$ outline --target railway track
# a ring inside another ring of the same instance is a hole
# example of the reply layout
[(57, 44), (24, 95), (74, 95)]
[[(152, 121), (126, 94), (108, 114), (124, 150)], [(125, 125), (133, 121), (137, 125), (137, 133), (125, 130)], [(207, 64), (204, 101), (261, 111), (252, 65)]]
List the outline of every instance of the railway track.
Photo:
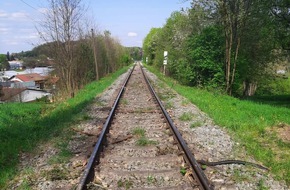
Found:
[(85, 170), (77, 189), (81, 190), (86, 189), (164, 189), (178, 189), (182, 190), (197, 189), (214, 189), (205, 176), (179, 133), (157, 97), (140, 65), (136, 65), (129, 74), (116, 99), (114, 104), (97, 142), (91, 157)]

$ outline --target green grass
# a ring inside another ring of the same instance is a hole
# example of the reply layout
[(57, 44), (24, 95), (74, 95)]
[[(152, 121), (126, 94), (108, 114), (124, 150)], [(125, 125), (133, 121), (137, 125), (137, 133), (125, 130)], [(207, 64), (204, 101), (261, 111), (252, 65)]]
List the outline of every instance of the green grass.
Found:
[[(272, 173), (274, 173), (277, 180), (284, 179), (289, 186), (290, 184), (290, 142), (287, 143), (280, 140), (275, 133), (270, 130), (282, 123), (290, 125), (290, 109), (282, 106), (276, 106), (250, 101), (242, 100), (217, 93), (212, 93), (205, 90), (180, 85), (173, 80), (164, 76), (154, 69), (148, 66), (149, 70), (157, 75), (162, 80), (181, 95), (188, 98), (187, 99), (191, 102), (199, 107), (203, 111), (209, 115), (215, 122), (217, 124), (228, 129), (228, 130), (232, 135), (242, 146), (246, 148), (247, 152), (265, 165), (270, 168)], [(289, 102), (289, 99), (285, 99)]]
[(146, 133), (145, 129), (138, 127), (133, 129), (133, 134), (141, 137), (144, 136), (145, 136), (145, 131)]
[(144, 136), (141, 136), (136, 142), (137, 145), (139, 146), (143, 146), (154, 145), (158, 144), (157, 141), (155, 141), (151, 140)]
[[(62, 130), (66, 128), (71, 124), (80, 119), (88, 119), (88, 117), (80, 112), (93, 101), (97, 94), (99, 94), (104, 91), (107, 87), (115, 81), (118, 76), (127, 71), (128, 67), (126, 67), (109, 76), (88, 85), (82, 90), (77, 93), (75, 97), (59, 104), (29, 103), (14, 103), (0, 104), (0, 189), (4, 188), (6, 181), (15, 176), (19, 153), (25, 151), (32, 151), (37, 145), (37, 144), (48, 140), (53, 137), (57, 137), (61, 134)], [(67, 157), (69, 153), (64, 151), (61, 159)]]
[(190, 124), (190, 128), (194, 128), (202, 126), (202, 122), (200, 121), (196, 121)]
[(133, 131), (133, 135), (136, 135), (138, 138), (136, 142), (136, 145), (141, 146), (155, 145), (158, 144), (156, 141), (151, 140), (147, 138), (145, 133), (146, 133), (145, 129), (138, 127), (136, 128), (134, 128)]
[(249, 97), (247, 100), (255, 102), (258, 102), (262, 104), (266, 104), (279, 107), (283, 107), (290, 108), (290, 95), (278, 95), (274, 96), (257, 96)]
[(194, 115), (190, 112), (186, 112), (182, 114), (179, 118), (181, 121), (189, 121), (193, 119)]

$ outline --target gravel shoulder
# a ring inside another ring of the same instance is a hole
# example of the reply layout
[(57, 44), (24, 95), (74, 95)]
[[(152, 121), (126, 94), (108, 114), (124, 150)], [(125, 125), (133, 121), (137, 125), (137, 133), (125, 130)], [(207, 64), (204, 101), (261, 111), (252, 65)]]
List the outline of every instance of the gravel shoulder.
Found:
[[(19, 168), (19, 174), (7, 184), (7, 189), (41, 189), (45, 190), (60, 189), (73, 189), (79, 181), (80, 177), (93, 148), (96, 142), (103, 123), (108, 115), (110, 109), (121, 85), (127, 76), (127, 72), (118, 78), (108, 89), (96, 98), (93, 104), (82, 111), (87, 115), (85, 120), (75, 124), (64, 130), (63, 134), (47, 142), (40, 145), (31, 153), (21, 153), (19, 156), (20, 161)], [(215, 125), (214, 121), (192, 104), (185, 98), (179, 95), (150, 72), (146, 71), (147, 75), (154, 84), (155, 89), (158, 94), (162, 94), (162, 101), (171, 117), (197, 159), (201, 159), (209, 161), (217, 161), (233, 159), (244, 160), (249, 162), (258, 163), (240, 147), (238, 142), (235, 142), (227, 131), (219, 126)], [(284, 190), (289, 189), (284, 182), (275, 181), (269, 172), (264, 170), (247, 165), (232, 164), (210, 167), (206, 167), (205, 172), (208, 177), (214, 184), (216, 189), (231, 189), (235, 190), (264, 189)], [(187, 119), (183, 119), (186, 115), (188, 115)]]

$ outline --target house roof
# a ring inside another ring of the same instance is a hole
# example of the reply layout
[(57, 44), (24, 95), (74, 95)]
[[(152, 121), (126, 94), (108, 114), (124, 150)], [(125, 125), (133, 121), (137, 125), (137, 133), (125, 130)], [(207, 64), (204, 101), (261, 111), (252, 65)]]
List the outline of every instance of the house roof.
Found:
[(35, 73), (31, 73), (29, 74), (20, 74), (12, 76), (9, 80), (14, 79), (12, 78), (17, 78), (23, 82), (36, 81), (42, 81), (46, 79), (46, 77), (39, 75), (41, 74)]
[(0, 97), (0, 101), (6, 101), (10, 99), (16, 95), (21, 93), (22, 92), (26, 90), (26, 88), (3, 88), (2, 90), (3, 94), (4, 95)]

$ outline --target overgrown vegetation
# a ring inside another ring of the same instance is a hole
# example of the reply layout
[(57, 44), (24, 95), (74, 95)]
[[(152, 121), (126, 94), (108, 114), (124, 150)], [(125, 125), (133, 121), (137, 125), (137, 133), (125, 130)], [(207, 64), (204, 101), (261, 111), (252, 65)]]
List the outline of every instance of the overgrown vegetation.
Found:
[(283, 125), (290, 126), (290, 110), (284, 106), (278, 106), (278, 100), (275, 106), (264, 103), (252, 101), (242, 100), (218, 93), (212, 93), (205, 90), (181, 85), (172, 79), (164, 76), (152, 67), (147, 68), (159, 76), (159, 78), (165, 82), (181, 95), (185, 97), (191, 102), (199, 107), (203, 111), (209, 115), (215, 122), (217, 124), (226, 128), (240, 144), (241, 146), (246, 148), (247, 152), (268, 167), (271, 168), (271, 172), (275, 174), (276, 178), (279, 180), (284, 179), (290, 186), (290, 143), (282, 141), (274, 131), (274, 128)]
[[(106, 77), (98, 81), (89, 84), (75, 95), (75, 97), (59, 104), (29, 103), (26, 104), (20, 103), (0, 104), (0, 184), (0, 189), (4, 186), (6, 181), (15, 175), (19, 153), (33, 150), (37, 144), (47, 140), (53, 137), (58, 137), (62, 130), (68, 127), (72, 123), (79, 119), (79, 114), (88, 104), (92, 102), (94, 98), (112, 83), (118, 76), (126, 71), (129, 67), (126, 67), (113, 74)], [(55, 159), (64, 159), (71, 153), (63, 151), (61, 155)], [(61, 142), (60, 141), (59, 146), (65, 148), (66, 145)], [(82, 118), (86, 118), (82, 113)]]
[(148, 65), (152, 65), (158, 69), (163, 70), (164, 51), (168, 51), (168, 63), (166, 67), (166, 73), (183, 84), (221, 92), (232, 96), (239, 97), (251, 96), (256, 93), (260, 95), (277, 95), (290, 94), (290, 83), (287, 75), (278, 74), (279, 69), (282, 73), (289, 71), (290, 66), (289, 61), (290, 43), (289, 26), (290, 20), (288, 8), (289, 4), (289, 0), (264, 0), (260, 1), (240, 0), (190, 0), (192, 6), (186, 10), (173, 12), (167, 20), (165, 25), (160, 28), (152, 28), (144, 40), (143, 44), (144, 60)]

